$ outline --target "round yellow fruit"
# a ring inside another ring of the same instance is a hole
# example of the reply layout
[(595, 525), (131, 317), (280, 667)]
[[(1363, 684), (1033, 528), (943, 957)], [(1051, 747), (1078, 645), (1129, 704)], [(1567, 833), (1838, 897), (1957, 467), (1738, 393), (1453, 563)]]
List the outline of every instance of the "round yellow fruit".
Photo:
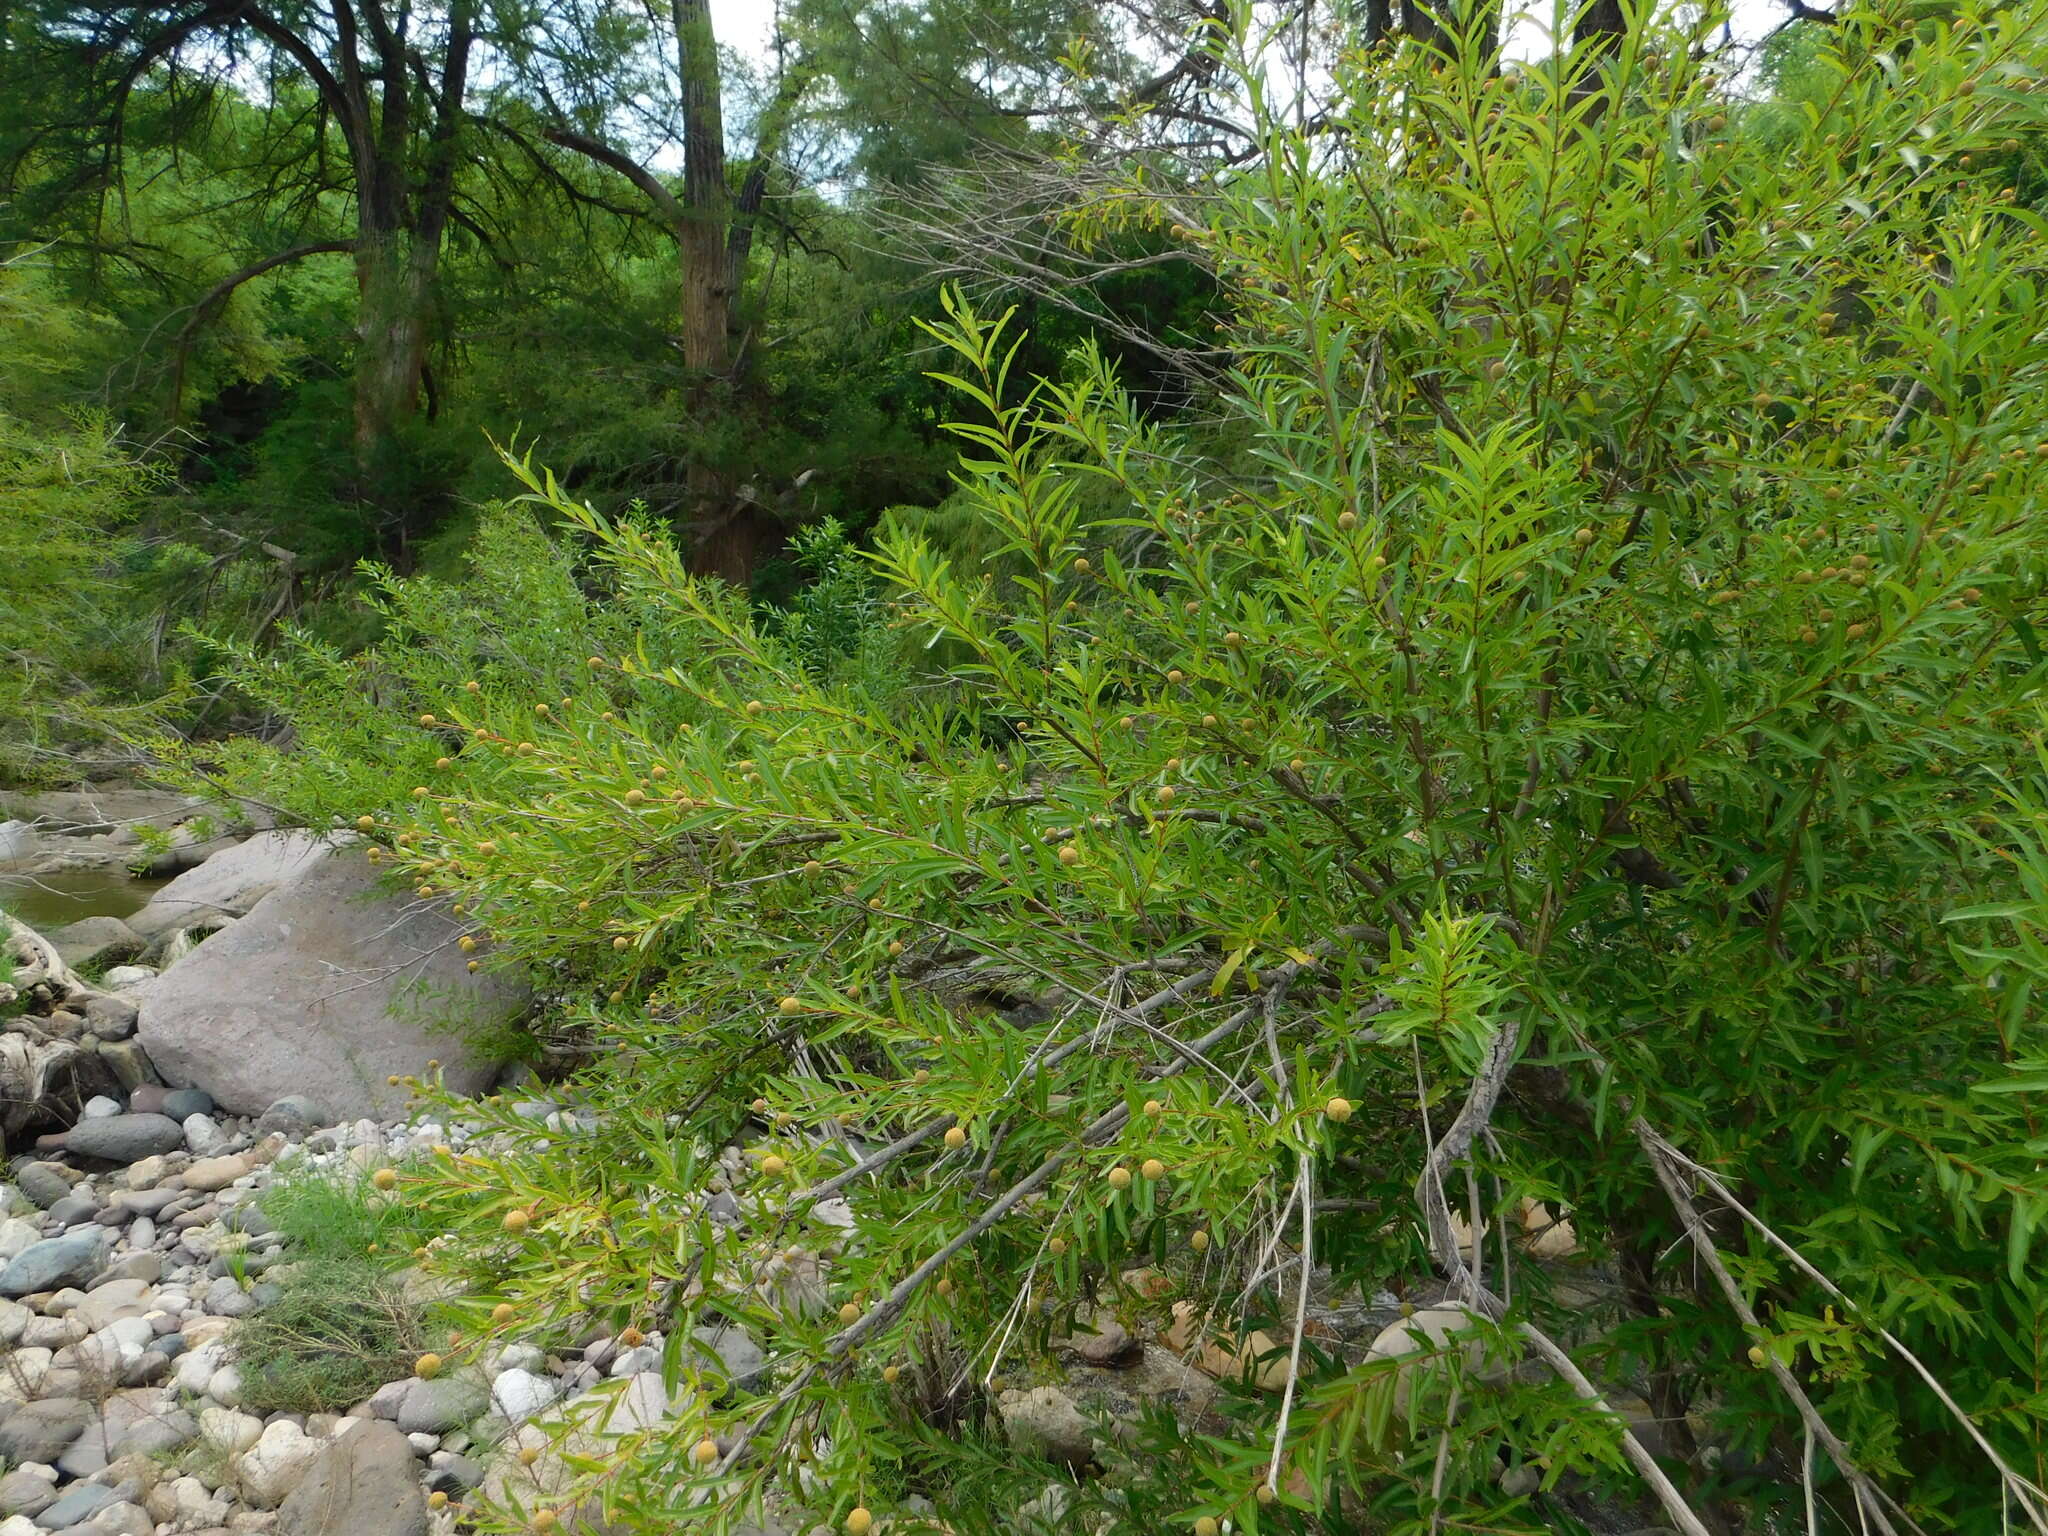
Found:
[(849, 1301), (840, 1307), (838, 1313), (839, 1320), (845, 1325), (850, 1325), (857, 1321), (861, 1315), (859, 1306), (855, 1303)]
[(447, 1506), (448, 1500), (447, 1494), (440, 1490), (436, 1490), (427, 1497), (427, 1505), (430, 1510), (438, 1510)]
[(398, 1181), (396, 1172), (389, 1168), (379, 1168), (372, 1176), (373, 1187), (381, 1191), (388, 1191), (394, 1188)]
[(458, 948), (465, 953), (473, 953), (477, 947), (476, 941), (472, 936), (464, 935), (458, 941)]
[(1128, 1168), (1119, 1165), (1109, 1170), (1107, 1177), (1108, 1182), (1112, 1188), (1121, 1191), (1129, 1188), (1132, 1182), (1132, 1174)]
[(749, 716), (757, 717), (765, 712), (766, 705), (760, 700), (751, 700), (745, 706), (745, 711)]
[(1145, 1161), (1141, 1167), (1141, 1174), (1149, 1181), (1156, 1181), (1164, 1177), (1167, 1171), (1166, 1166), (1160, 1159), (1152, 1158)]
[(1161, 1101), (1154, 1099), (1148, 1099), (1143, 1106), (1143, 1112), (1149, 1117), (1157, 1118), (1163, 1115), (1164, 1107)]
[(492, 1311), (492, 1321), (494, 1325), (503, 1326), (511, 1322), (516, 1314), (516, 1309), (509, 1303), (500, 1303)]
[(614, 950), (622, 951), (630, 947), (630, 939), (623, 934), (614, 938), (613, 943)]
[(787, 1161), (778, 1155), (770, 1154), (762, 1160), (761, 1171), (764, 1176), (773, 1177), (780, 1177), (787, 1169)]
[(376, 824), (374, 818), (368, 815), (364, 815), (357, 818), (356, 824), (359, 830), (366, 832), (373, 830)]
[(717, 1461), (720, 1453), (716, 1442), (709, 1437), (695, 1444), (692, 1453), (693, 1459), (700, 1467), (708, 1467)]
[(418, 718), (419, 725), (431, 727), (437, 723), (435, 715), (428, 713), (423, 713)]
[(1049, 1239), (1047, 1245), (1048, 1251), (1055, 1257), (1063, 1256), (1069, 1244), (1062, 1238), (1056, 1236)]
[(438, 1375), (443, 1365), (442, 1357), (434, 1353), (424, 1353), (415, 1360), (414, 1375), (421, 1379), (432, 1379)]
[(864, 1507), (857, 1506), (847, 1514), (844, 1524), (844, 1529), (848, 1536), (867, 1536), (874, 1526), (874, 1518), (871, 1512)]
[(637, 1347), (645, 1342), (645, 1334), (636, 1327), (628, 1326), (619, 1333), (619, 1341), (622, 1346), (629, 1349)]
[(944, 1143), (948, 1149), (957, 1150), (965, 1146), (967, 1139), (964, 1129), (958, 1126), (953, 1126), (946, 1131), (944, 1137)]
[(501, 1224), (505, 1231), (516, 1236), (524, 1233), (530, 1227), (531, 1219), (530, 1214), (520, 1208), (506, 1212)]
[(1205, 1252), (1210, 1245), (1210, 1237), (1205, 1229), (1198, 1229), (1190, 1235), (1190, 1246), (1197, 1252)]
[(1195, 1521), (1193, 1526), (1194, 1536), (1219, 1536), (1220, 1527), (1218, 1521), (1213, 1516), (1202, 1516)]
[(954, 1288), (953, 1282), (947, 1277), (941, 1277), (935, 1284), (936, 1293), (943, 1297), (952, 1295)]
[(517, 1458), (521, 1465), (530, 1467), (538, 1461), (540, 1453), (537, 1448), (529, 1446), (521, 1448), (517, 1454)]
[(886, 1384), (894, 1384), (900, 1378), (901, 1368), (894, 1364), (883, 1367), (882, 1378)]
[(1077, 846), (1068, 843), (1060, 848), (1057, 855), (1059, 862), (1064, 866), (1072, 866), (1078, 864), (1081, 860), (1081, 853)]
[(1325, 1106), (1325, 1113), (1328, 1118), (1339, 1123), (1347, 1122), (1353, 1115), (1353, 1106), (1349, 1101), (1341, 1097), (1333, 1097)]
[(466, 963), (466, 969), (469, 973), (474, 974), (480, 971), (480, 962), (475, 960), (471, 960)]
[(535, 1511), (531, 1521), (532, 1529), (538, 1533), (552, 1532), (559, 1528), (559, 1518), (555, 1510), (545, 1508)]
[(784, 996), (777, 1005), (784, 1015), (793, 1015), (801, 1011), (802, 1007), (801, 1000), (793, 996)]

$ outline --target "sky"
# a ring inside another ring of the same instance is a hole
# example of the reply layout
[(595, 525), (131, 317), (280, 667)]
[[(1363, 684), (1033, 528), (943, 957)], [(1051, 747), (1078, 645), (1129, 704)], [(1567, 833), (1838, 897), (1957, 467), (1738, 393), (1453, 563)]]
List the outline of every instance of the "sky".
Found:
[[(765, 62), (774, 25), (776, 0), (713, 0), (714, 21), (721, 44), (739, 51), (756, 62)], [(1787, 12), (1780, 0), (1732, 0), (1732, 29), (1738, 45), (1752, 45), (1785, 19)], [(1544, 26), (1534, 17), (1547, 17), (1551, 8), (1546, 2), (1525, 15), (1524, 24), (1510, 29), (1508, 51), (1511, 56), (1525, 60), (1544, 52)]]

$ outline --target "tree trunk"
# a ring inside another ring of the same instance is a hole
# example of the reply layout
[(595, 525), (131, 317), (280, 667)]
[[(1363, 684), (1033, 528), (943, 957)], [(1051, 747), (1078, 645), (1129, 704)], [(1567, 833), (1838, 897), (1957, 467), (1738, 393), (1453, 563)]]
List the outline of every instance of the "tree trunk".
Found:
[(695, 373), (707, 376), (723, 374), (729, 366), (733, 292), (725, 253), (731, 201), (727, 185), (721, 90), (715, 39), (708, 0), (674, 0), (672, 14), (676, 35), (684, 136), (684, 223), (678, 234), (682, 272), (682, 314), (685, 363)]
[(373, 497), (394, 471), (398, 429), (416, 412), (427, 339), (427, 304), (437, 262), (436, 250), (412, 246), (396, 231), (362, 231), (357, 242), (357, 272), (359, 285), (358, 344), (354, 381), (354, 455), (363, 493)]

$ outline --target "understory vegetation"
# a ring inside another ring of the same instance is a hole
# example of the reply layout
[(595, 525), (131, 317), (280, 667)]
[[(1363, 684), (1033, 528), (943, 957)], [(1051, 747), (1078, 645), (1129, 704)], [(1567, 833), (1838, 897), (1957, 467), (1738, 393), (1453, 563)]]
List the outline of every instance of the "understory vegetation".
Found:
[[(2043, 223), (2027, 197), (2041, 126), (2044, 9), (2032, 2), (1932, 19), (1901, 5), (1846, 8), (1767, 100), (1717, 74), (1709, 34), (1648, 23), (1517, 69), (1468, 44), (1339, 49), (1317, 122), (1270, 102), (1271, 61), (1242, 19), (1204, 44), (1204, 66), (1253, 117), (1256, 154), (1177, 199), (1136, 158), (1088, 219), (1170, 226), (1228, 295), (1227, 372), (1190, 420), (1152, 409), (1092, 343), (1034, 373), (1019, 316), (949, 289), (917, 358), (949, 401), (957, 489), (944, 516), (892, 514), (864, 553), (827, 522), (796, 544), (801, 594), (770, 607), (703, 573), (664, 517), (589, 503), (548, 471), (549, 442), (505, 438), (506, 488), (447, 572), (364, 571), (375, 638), (358, 648), (301, 628), (215, 661), (295, 737), (165, 745), (182, 775), (370, 838), (376, 860), (471, 923), (478, 965), (532, 968), (555, 998), (539, 1046), (596, 1126), (542, 1132), (501, 1102), (471, 1106), (510, 1150), (435, 1159), (400, 1184), (470, 1339), (593, 1315), (677, 1338), (724, 1317), (768, 1341), (770, 1386), (630, 1440), (575, 1485), (626, 1529), (733, 1529), (773, 1489), (800, 1489), (823, 1519), (930, 1499), (953, 1530), (1003, 1529), (1050, 1473), (989, 1439), (993, 1398), (1091, 1303), (1278, 1341), (1284, 1388), (1229, 1390), (1199, 1424), (1151, 1413), (1063, 1518), (1111, 1531), (1552, 1531), (1614, 1506), (1680, 1530), (2048, 1530), (2048, 1303), (2039, 989), (2048, 975), (2040, 640), (2048, 515)], [(1414, 1361), (1347, 1358), (1302, 1325), (1315, 1284), (1450, 1297), (1474, 1343)], [(765, 1278), (832, 1195), (856, 1216), (806, 1311)], [(1529, 1200), (1570, 1215), (1598, 1302), (1509, 1238)], [(750, 1148), (754, 1225), (714, 1226), (701, 1201), (718, 1145)], [(1664, 1424), (1660, 1462), (1603, 1399), (1638, 1392)], [(472, 1510), (479, 1530), (536, 1529), (533, 1509)]]

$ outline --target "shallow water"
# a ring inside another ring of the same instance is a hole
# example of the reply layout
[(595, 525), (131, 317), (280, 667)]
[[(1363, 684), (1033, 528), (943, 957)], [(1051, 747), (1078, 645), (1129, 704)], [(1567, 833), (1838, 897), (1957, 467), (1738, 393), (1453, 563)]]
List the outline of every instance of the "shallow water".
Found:
[(61, 926), (92, 915), (124, 917), (139, 910), (166, 881), (133, 878), (119, 870), (81, 870), (38, 875), (0, 875), (0, 908), (35, 929)]

